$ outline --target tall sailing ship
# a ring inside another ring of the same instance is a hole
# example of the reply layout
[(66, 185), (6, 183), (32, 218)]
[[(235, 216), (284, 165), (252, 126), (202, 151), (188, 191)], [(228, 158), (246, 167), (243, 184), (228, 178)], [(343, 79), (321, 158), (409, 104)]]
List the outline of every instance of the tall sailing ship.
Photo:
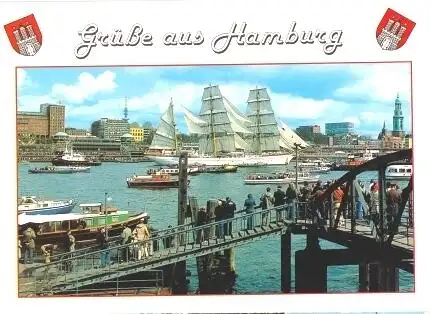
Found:
[[(238, 166), (273, 165), (287, 165), (293, 157), (292, 154), (294, 143), (301, 143), (304, 147), (307, 144), (284, 124), (279, 125), (276, 120), (271, 105), (268, 93), (264, 88), (251, 90), (248, 99), (247, 116), (243, 115), (221, 92), (218, 85), (206, 87), (203, 93), (201, 110), (197, 116), (184, 107), (185, 120), (190, 133), (199, 135), (199, 156), (189, 156), (189, 164), (203, 164), (209, 166), (231, 165)], [(161, 148), (172, 152), (171, 156), (154, 156), (148, 157), (159, 165), (178, 164), (178, 157), (174, 155), (177, 150), (177, 145), (172, 100), (168, 111), (163, 115), (150, 148)]]

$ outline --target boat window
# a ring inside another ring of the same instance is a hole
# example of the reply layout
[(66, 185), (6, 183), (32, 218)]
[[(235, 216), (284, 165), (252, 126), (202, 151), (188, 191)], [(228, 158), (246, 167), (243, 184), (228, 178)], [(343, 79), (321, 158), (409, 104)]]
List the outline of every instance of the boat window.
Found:
[(61, 223), (61, 229), (59, 230), (68, 230), (69, 228), (69, 226), (70, 222), (68, 221), (64, 221), (62, 222)]
[(48, 207), (48, 203), (44, 203), (43, 206), (44, 207)]
[(88, 227), (92, 227), (93, 225), (93, 219), (91, 218), (89, 218), (85, 220), (86, 226)]
[(399, 173), (405, 173), (405, 169), (399, 169)]
[(412, 171), (412, 169), (407, 169), (407, 173), (411, 173)]

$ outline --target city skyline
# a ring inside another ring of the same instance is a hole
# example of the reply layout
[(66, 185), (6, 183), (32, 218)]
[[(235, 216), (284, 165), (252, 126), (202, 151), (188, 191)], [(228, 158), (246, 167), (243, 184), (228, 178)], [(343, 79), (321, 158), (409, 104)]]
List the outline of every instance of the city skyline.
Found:
[(404, 130), (410, 134), (410, 63), (377, 64), (339, 64), (252, 66), (135, 67), (77, 68), (37, 68), (17, 69), (18, 111), (38, 111), (41, 103), (60, 103), (66, 106), (66, 127), (82, 128), (89, 129), (92, 122), (101, 118), (122, 118), (125, 100), (127, 96), (130, 122), (138, 122), (142, 124), (148, 121), (157, 127), (161, 114), (167, 109), (171, 96), (175, 105), (175, 113), (179, 132), (188, 133), (183, 116), (183, 106), (195, 112), (199, 112), (203, 88), (210, 84), (219, 85), (223, 94), (244, 113), (249, 89), (259, 86), (267, 88), (272, 101), (272, 105), (276, 116), (286, 123), (293, 129), (303, 125), (319, 124), (324, 134), (325, 123), (346, 121), (355, 123), (355, 133), (376, 137), (381, 130), (384, 120), (388, 129), (392, 130), (392, 118), (395, 99), (399, 93), (405, 119)]

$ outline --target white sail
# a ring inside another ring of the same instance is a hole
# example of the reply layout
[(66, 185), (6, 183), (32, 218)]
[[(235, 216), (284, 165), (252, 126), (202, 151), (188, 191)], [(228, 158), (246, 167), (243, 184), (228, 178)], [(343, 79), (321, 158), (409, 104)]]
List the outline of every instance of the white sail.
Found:
[(287, 143), (290, 147), (294, 147), (295, 143), (299, 144), (304, 148), (310, 146), (305, 141), (292, 130), (283, 121), (279, 120), (279, 129), (282, 140)]
[(176, 129), (175, 131), (176, 126), (174, 116), (172, 98), (169, 105), (167, 110), (161, 118), (158, 126), (157, 130), (154, 135), (149, 149), (169, 149), (176, 150)]
[(186, 108), (184, 108), (185, 117), (185, 121), (190, 133), (195, 134), (207, 134), (207, 122), (195, 116)]
[(249, 91), (247, 111), (247, 117), (252, 123), (247, 127), (252, 134), (253, 135), (245, 137), (252, 152), (260, 153), (267, 151), (280, 151), (280, 134), (271, 104), (269, 95), (266, 88), (257, 88)]
[(248, 145), (241, 137), (241, 134), (250, 132), (247, 126), (250, 122), (222, 95), (218, 86), (209, 86), (204, 89), (202, 100), (202, 106), (198, 117), (194, 116), (190, 111), (186, 110), (185, 117), (186, 123), (191, 134), (192, 133), (201, 135), (199, 142), (199, 152), (205, 154), (213, 154), (219, 152), (229, 153), (239, 150), (245, 150)]

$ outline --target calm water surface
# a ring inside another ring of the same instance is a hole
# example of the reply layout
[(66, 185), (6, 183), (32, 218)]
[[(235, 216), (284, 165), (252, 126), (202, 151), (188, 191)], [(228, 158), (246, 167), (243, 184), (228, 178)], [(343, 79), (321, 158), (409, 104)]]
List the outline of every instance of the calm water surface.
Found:
[[(157, 190), (131, 189), (127, 187), (126, 177), (136, 174), (145, 174), (148, 168), (154, 167), (153, 163), (104, 163), (98, 167), (92, 167), (90, 173), (60, 174), (28, 174), (28, 168), (47, 166), (48, 163), (19, 164), (19, 184), (18, 191), (19, 195), (33, 195), (47, 199), (74, 199), (79, 203), (104, 202), (104, 196), (106, 191), (111, 199), (109, 205), (124, 210), (128, 210), (132, 213), (145, 210), (151, 217), (151, 224), (157, 228), (166, 228), (169, 224), (173, 225), (177, 224), (177, 209), (178, 189)], [(278, 235), (242, 246), (236, 249), (236, 269), (238, 276), (236, 283), (236, 290), (240, 293), (273, 292), (280, 292), (280, 240)], [(205, 205), (207, 200), (213, 198), (224, 198), (229, 195), (237, 204), (237, 208), (241, 209), (247, 194), (252, 193), (257, 200), (267, 186), (247, 186), (243, 184), (243, 180), (248, 173), (259, 172), (269, 172), (285, 169), (282, 167), (270, 168), (239, 168), (237, 173), (217, 174), (202, 174), (190, 177), (189, 195), (198, 197), (199, 204)], [(328, 268), (328, 292), (357, 292), (357, 288), (359, 275), (357, 266), (339, 266)], [(413, 291), (413, 276), (400, 270), (400, 290), (407, 291)], [(187, 260), (187, 267), (191, 271), (190, 286), (190, 291), (196, 291), (198, 286), (195, 259)], [(302, 250), (305, 246), (305, 236), (292, 236), (292, 250)], [(319, 176), (323, 181), (341, 176), (345, 172), (333, 172)], [(370, 179), (376, 178), (377, 174), (372, 172), (363, 174), (358, 177), (368, 183)], [(322, 248), (342, 248), (339, 246), (325, 241), (321, 241)], [(73, 211), (78, 211), (80, 207), (76, 207)], [(292, 252), (292, 264), (295, 256)]]

